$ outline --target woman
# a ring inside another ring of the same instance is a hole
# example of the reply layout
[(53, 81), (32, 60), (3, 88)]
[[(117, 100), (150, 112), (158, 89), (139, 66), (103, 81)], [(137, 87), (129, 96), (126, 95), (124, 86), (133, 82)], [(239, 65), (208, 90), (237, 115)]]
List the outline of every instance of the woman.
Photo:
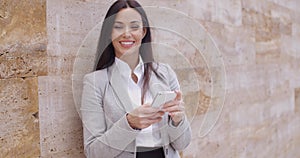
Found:
[[(109, 158), (117, 157), (126, 158), (145, 158), (149, 157), (164, 158), (179, 158), (178, 151), (182, 150), (187, 147), (191, 139), (191, 133), (190, 126), (184, 112), (179, 84), (175, 73), (168, 65), (160, 63), (160, 64), (153, 62), (151, 43), (151, 33), (148, 20), (145, 12), (138, 2), (131, 0), (117, 0), (109, 9), (106, 15), (103, 23), (97, 51), (100, 56), (95, 72), (85, 75), (81, 109), (84, 132), (84, 147), (86, 156), (90, 158), (98, 157)], [(155, 108), (150, 105), (156, 93), (162, 91), (175, 91), (176, 95), (175, 99), (166, 103), (161, 108)]]

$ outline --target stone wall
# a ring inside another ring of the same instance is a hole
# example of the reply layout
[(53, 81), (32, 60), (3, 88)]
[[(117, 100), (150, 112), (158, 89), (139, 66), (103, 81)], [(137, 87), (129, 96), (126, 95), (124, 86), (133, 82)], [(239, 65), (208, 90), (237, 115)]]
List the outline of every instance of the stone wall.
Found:
[(0, 138), (0, 157), (38, 157), (40, 154), (40, 139), (39, 116), (38, 83), (38, 76), (47, 75), (47, 51), (46, 16), (46, 0), (25, 0), (21, 1), (15, 0), (1, 0), (0, 3), (0, 123), (1, 127)]
[[(187, 107), (187, 113), (192, 124), (193, 136), (192, 142), (188, 148), (182, 152), (183, 157), (292, 157), (299, 157), (300, 132), (300, 20), (299, 1), (295, 0), (286, 1), (282, 0), (225, 0), (221, 1), (211, 0), (179, 0), (175, 1), (139, 0), (143, 6), (160, 6), (154, 8), (166, 11), (166, 15), (176, 10), (174, 17), (170, 17), (167, 24), (175, 24), (181, 20), (187, 20), (179, 25), (183, 32), (171, 32), (177, 27), (172, 25), (167, 29), (153, 28), (155, 47), (157, 60), (170, 64), (175, 70), (179, 78)], [(0, 157), (83, 157), (82, 127), (77, 110), (80, 99), (80, 92), (82, 75), (90, 71), (93, 65), (95, 44), (99, 35), (99, 28), (106, 12), (112, 0), (101, 1), (97, 0), (86, 1), (82, 0), (25, 0), (21, 1), (11, 0), (1, 0), (0, 5), (0, 119), (1, 124), (0, 141)], [(201, 133), (203, 122), (207, 121), (207, 116), (213, 116), (218, 119), (216, 124), (210, 123), (214, 127), (205, 134)], [(160, 21), (162, 17), (153, 14), (149, 14), (150, 20), (153, 25), (164, 25)], [(193, 26), (188, 25), (190, 21), (185, 17), (189, 17), (195, 22), (199, 24), (199, 30), (193, 30)], [(216, 63), (210, 63), (211, 59), (218, 59), (225, 64), (221, 67)], [(222, 93), (223, 89), (226, 94), (224, 101)], [(222, 69), (226, 73), (215, 73)], [(198, 41), (202, 47), (196, 47)], [(164, 7), (174, 9), (168, 11)], [(151, 13), (151, 9), (146, 11)]]

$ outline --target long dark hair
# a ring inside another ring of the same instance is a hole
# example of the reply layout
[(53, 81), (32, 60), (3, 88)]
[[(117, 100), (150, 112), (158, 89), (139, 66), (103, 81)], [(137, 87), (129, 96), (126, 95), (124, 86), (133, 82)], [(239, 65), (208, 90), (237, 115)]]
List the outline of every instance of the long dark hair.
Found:
[(142, 92), (142, 103), (143, 103), (145, 94), (149, 86), (149, 82), (152, 71), (158, 76), (159, 76), (153, 66), (152, 62), (154, 61), (151, 42), (152, 42), (150, 28), (148, 19), (146, 14), (144, 10), (138, 2), (134, 0), (117, 0), (109, 9), (106, 15), (102, 26), (100, 38), (98, 42), (97, 51), (97, 55), (101, 55), (96, 66), (96, 70), (101, 70), (110, 67), (115, 61), (115, 55), (114, 48), (112, 44), (111, 33), (112, 35), (112, 30), (115, 19), (116, 14), (121, 10), (127, 8), (133, 8), (141, 15), (143, 26), (146, 30), (146, 34), (142, 40), (139, 52), (144, 63), (144, 72)]

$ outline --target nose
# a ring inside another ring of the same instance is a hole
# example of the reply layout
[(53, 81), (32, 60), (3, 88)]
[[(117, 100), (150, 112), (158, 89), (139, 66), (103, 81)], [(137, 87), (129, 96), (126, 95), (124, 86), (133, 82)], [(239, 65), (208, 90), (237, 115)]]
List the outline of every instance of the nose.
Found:
[(131, 37), (131, 32), (130, 28), (126, 27), (125, 32), (123, 34), (124, 37), (127, 38)]

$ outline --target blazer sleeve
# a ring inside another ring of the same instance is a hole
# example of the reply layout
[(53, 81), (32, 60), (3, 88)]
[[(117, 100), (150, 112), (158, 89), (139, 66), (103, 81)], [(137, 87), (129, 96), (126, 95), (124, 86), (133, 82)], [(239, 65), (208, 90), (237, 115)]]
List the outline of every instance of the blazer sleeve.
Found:
[[(191, 141), (191, 129), (190, 125), (186, 116), (185, 116), (178, 126), (173, 126), (170, 118), (169, 120), (167, 128), (168, 133), (171, 146), (175, 149), (180, 151), (184, 149), (188, 146)], [(171, 90), (180, 90), (180, 87), (176, 74), (172, 68), (168, 65), (167, 64), (168, 75), (169, 85)]]
[[(99, 81), (99, 76), (95, 77), (95, 73), (92, 73), (85, 76), (83, 80), (83, 89), (81, 107), (81, 112), (83, 125), (84, 141), (84, 147), (85, 153), (88, 158), (105, 157), (115, 157), (123, 152), (130, 143), (136, 139), (137, 132), (130, 127), (128, 123), (125, 115), (108, 129), (106, 122), (104, 109), (102, 104), (104, 87), (106, 83)], [(100, 76), (101, 79), (105, 76)]]

